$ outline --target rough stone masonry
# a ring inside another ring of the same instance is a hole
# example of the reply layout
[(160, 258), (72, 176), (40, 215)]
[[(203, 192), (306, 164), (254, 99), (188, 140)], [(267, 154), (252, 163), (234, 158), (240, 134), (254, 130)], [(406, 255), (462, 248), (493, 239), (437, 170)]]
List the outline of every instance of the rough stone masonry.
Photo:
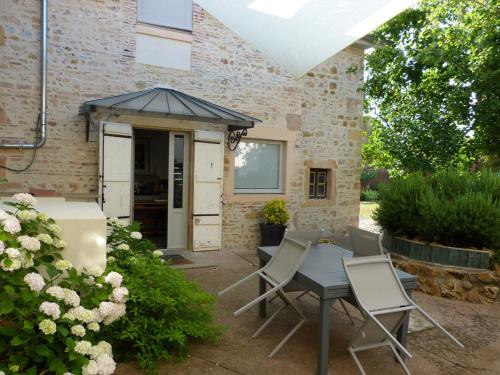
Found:
[[(24, 191), (33, 188), (52, 189), (64, 195), (75, 194), (92, 199), (97, 195), (98, 158), (96, 141), (86, 143), (84, 118), (78, 115), (78, 108), (84, 101), (164, 85), (264, 120), (262, 126), (296, 132), (294, 148), (295, 166), (285, 172), (291, 176), (287, 200), (291, 215), (291, 226), (302, 229), (321, 227), (341, 233), (347, 224), (356, 224), (358, 219), (362, 108), (362, 69), (355, 73), (348, 73), (349, 68), (363, 66), (363, 49), (348, 47), (297, 80), (274, 62), (255, 49), (195, 4), (193, 8), (192, 55), (191, 71), (182, 71), (135, 63), (136, 17), (136, 2), (132, 0), (51, 0), (49, 10), (48, 140), (45, 147), (38, 151), (33, 166), (24, 173), (12, 173), (0, 169), (0, 177), (8, 180), (0, 186), (2, 192)], [(32, 141), (39, 108), (39, 0), (2, 0), (0, 4), (0, 139)], [(258, 226), (259, 214), (264, 202), (230, 202), (223, 207), (223, 249), (252, 250), (259, 241)], [(308, 163), (317, 161), (334, 166), (335, 179), (330, 204), (309, 204), (304, 188)], [(0, 164), (15, 168), (25, 167), (32, 155), (30, 151), (0, 150)], [(225, 161), (230, 162), (233, 156), (226, 150)]]

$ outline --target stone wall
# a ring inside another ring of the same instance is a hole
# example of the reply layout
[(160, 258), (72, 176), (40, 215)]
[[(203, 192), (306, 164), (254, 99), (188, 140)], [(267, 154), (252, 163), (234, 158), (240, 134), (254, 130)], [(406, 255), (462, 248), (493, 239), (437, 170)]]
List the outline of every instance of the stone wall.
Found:
[[(295, 144), (296, 164), (292, 171), (290, 193), (288, 197), (293, 227), (302, 228), (322, 227), (342, 232), (347, 224), (356, 224), (359, 205), (359, 181), (362, 105), (362, 95), (359, 91), (363, 73), (349, 74), (346, 69), (363, 64), (363, 50), (352, 47), (345, 49), (311, 71), (301, 79), (295, 79), (282, 68), (248, 44), (195, 4), (193, 11), (192, 69), (188, 72), (135, 63), (136, 9), (135, 0), (51, 0), (49, 6), (49, 73), (48, 84), (49, 124), (47, 145), (38, 151), (33, 165), (28, 171), (17, 174), (0, 169), (0, 178), (5, 177), (9, 182), (0, 186), (0, 191), (9, 192), (40, 188), (86, 195), (90, 200), (97, 193), (97, 149), (94, 136), (92, 142), (86, 143), (84, 119), (78, 115), (78, 107), (85, 101), (166, 84), (178, 90), (262, 119), (262, 126), (286, 129), (297, 133)], [(39, 0), (2, 0), (0, 4), (0, 138), (12, 141), (24, 140), (31, 141), (39, 107)], [(257, 221), (263, 203), (249, 201), (226, 204), (223, 210), (223, 245), (224, 249), (253, 250), (259, 239)], [(307, 160), (327, 160), (335, 165), (335, 200), (324, 206), (308, 206), (304, 191), (305, 165)], [(0, 164), (22, 169), (32, 157), (31, 151), (0, 150)], [(231, 154), (227, 150), (225, 160), (231, 160)]]
[(448, 267), (431, 264), (392, 254), (391, 257), (395, 266), (400, 269), (414, 275), (417, 275), (419, 288), (425, 293), (452, 299), (463, 300), (475, 303), (492, 303), (496, 301), (499, 294), (500, 286), (500, 266), (497, 265), (496, 270), (481, 270), (453, 267)]

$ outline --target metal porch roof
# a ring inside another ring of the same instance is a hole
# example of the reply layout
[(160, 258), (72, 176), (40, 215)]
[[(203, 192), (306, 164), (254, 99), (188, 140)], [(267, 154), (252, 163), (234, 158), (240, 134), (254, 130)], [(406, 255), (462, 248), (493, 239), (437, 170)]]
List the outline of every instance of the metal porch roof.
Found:
[(80, 108), (79, 113), (84, 114), (95, 110), (96, 108), (101, 107), (111, 110), (124, 110), (142, 113), (155, 113), (164, 115), (169, 118), (206, 122), (217, 123), (229, 125), (230, 129), (240, 129), (253, 127), (256, 122), (263, 122), (258, 119), (223, 107), (178, 91), (170, 88), (157, 87), (152, 89), (99, 99), (85, 102)]

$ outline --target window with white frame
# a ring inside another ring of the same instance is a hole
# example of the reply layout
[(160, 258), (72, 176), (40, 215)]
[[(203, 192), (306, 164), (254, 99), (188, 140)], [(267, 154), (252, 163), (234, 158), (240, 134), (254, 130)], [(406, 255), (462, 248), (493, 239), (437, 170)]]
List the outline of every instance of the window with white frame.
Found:
[(235, 177), (235, 193), (251, 194), (266, 193), (282, 193), (283, 167), (283, 143), (279, 142), (255, 140), (246, 140), (240, 142), (235, 151), (234, 161)]
[(138, 22), (154, 25), (190, 31), (192, 30), (192, 0), (137, 0), (137, 18)]

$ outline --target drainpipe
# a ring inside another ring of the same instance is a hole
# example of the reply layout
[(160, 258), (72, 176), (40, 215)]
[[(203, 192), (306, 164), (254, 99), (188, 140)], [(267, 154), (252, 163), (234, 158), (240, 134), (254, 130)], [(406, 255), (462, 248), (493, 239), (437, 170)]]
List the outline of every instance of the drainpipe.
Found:
[(7, 149), (36, 149), (40, 148), (45, 144), (47, 132), (46, 133), (47, 123), (47, 16), (48, 0), (41, 0), (41, 77), (41, 85), (40, 114), (36, 129), (37, 135), (34, 143), (0, 143), (0, 148)]

